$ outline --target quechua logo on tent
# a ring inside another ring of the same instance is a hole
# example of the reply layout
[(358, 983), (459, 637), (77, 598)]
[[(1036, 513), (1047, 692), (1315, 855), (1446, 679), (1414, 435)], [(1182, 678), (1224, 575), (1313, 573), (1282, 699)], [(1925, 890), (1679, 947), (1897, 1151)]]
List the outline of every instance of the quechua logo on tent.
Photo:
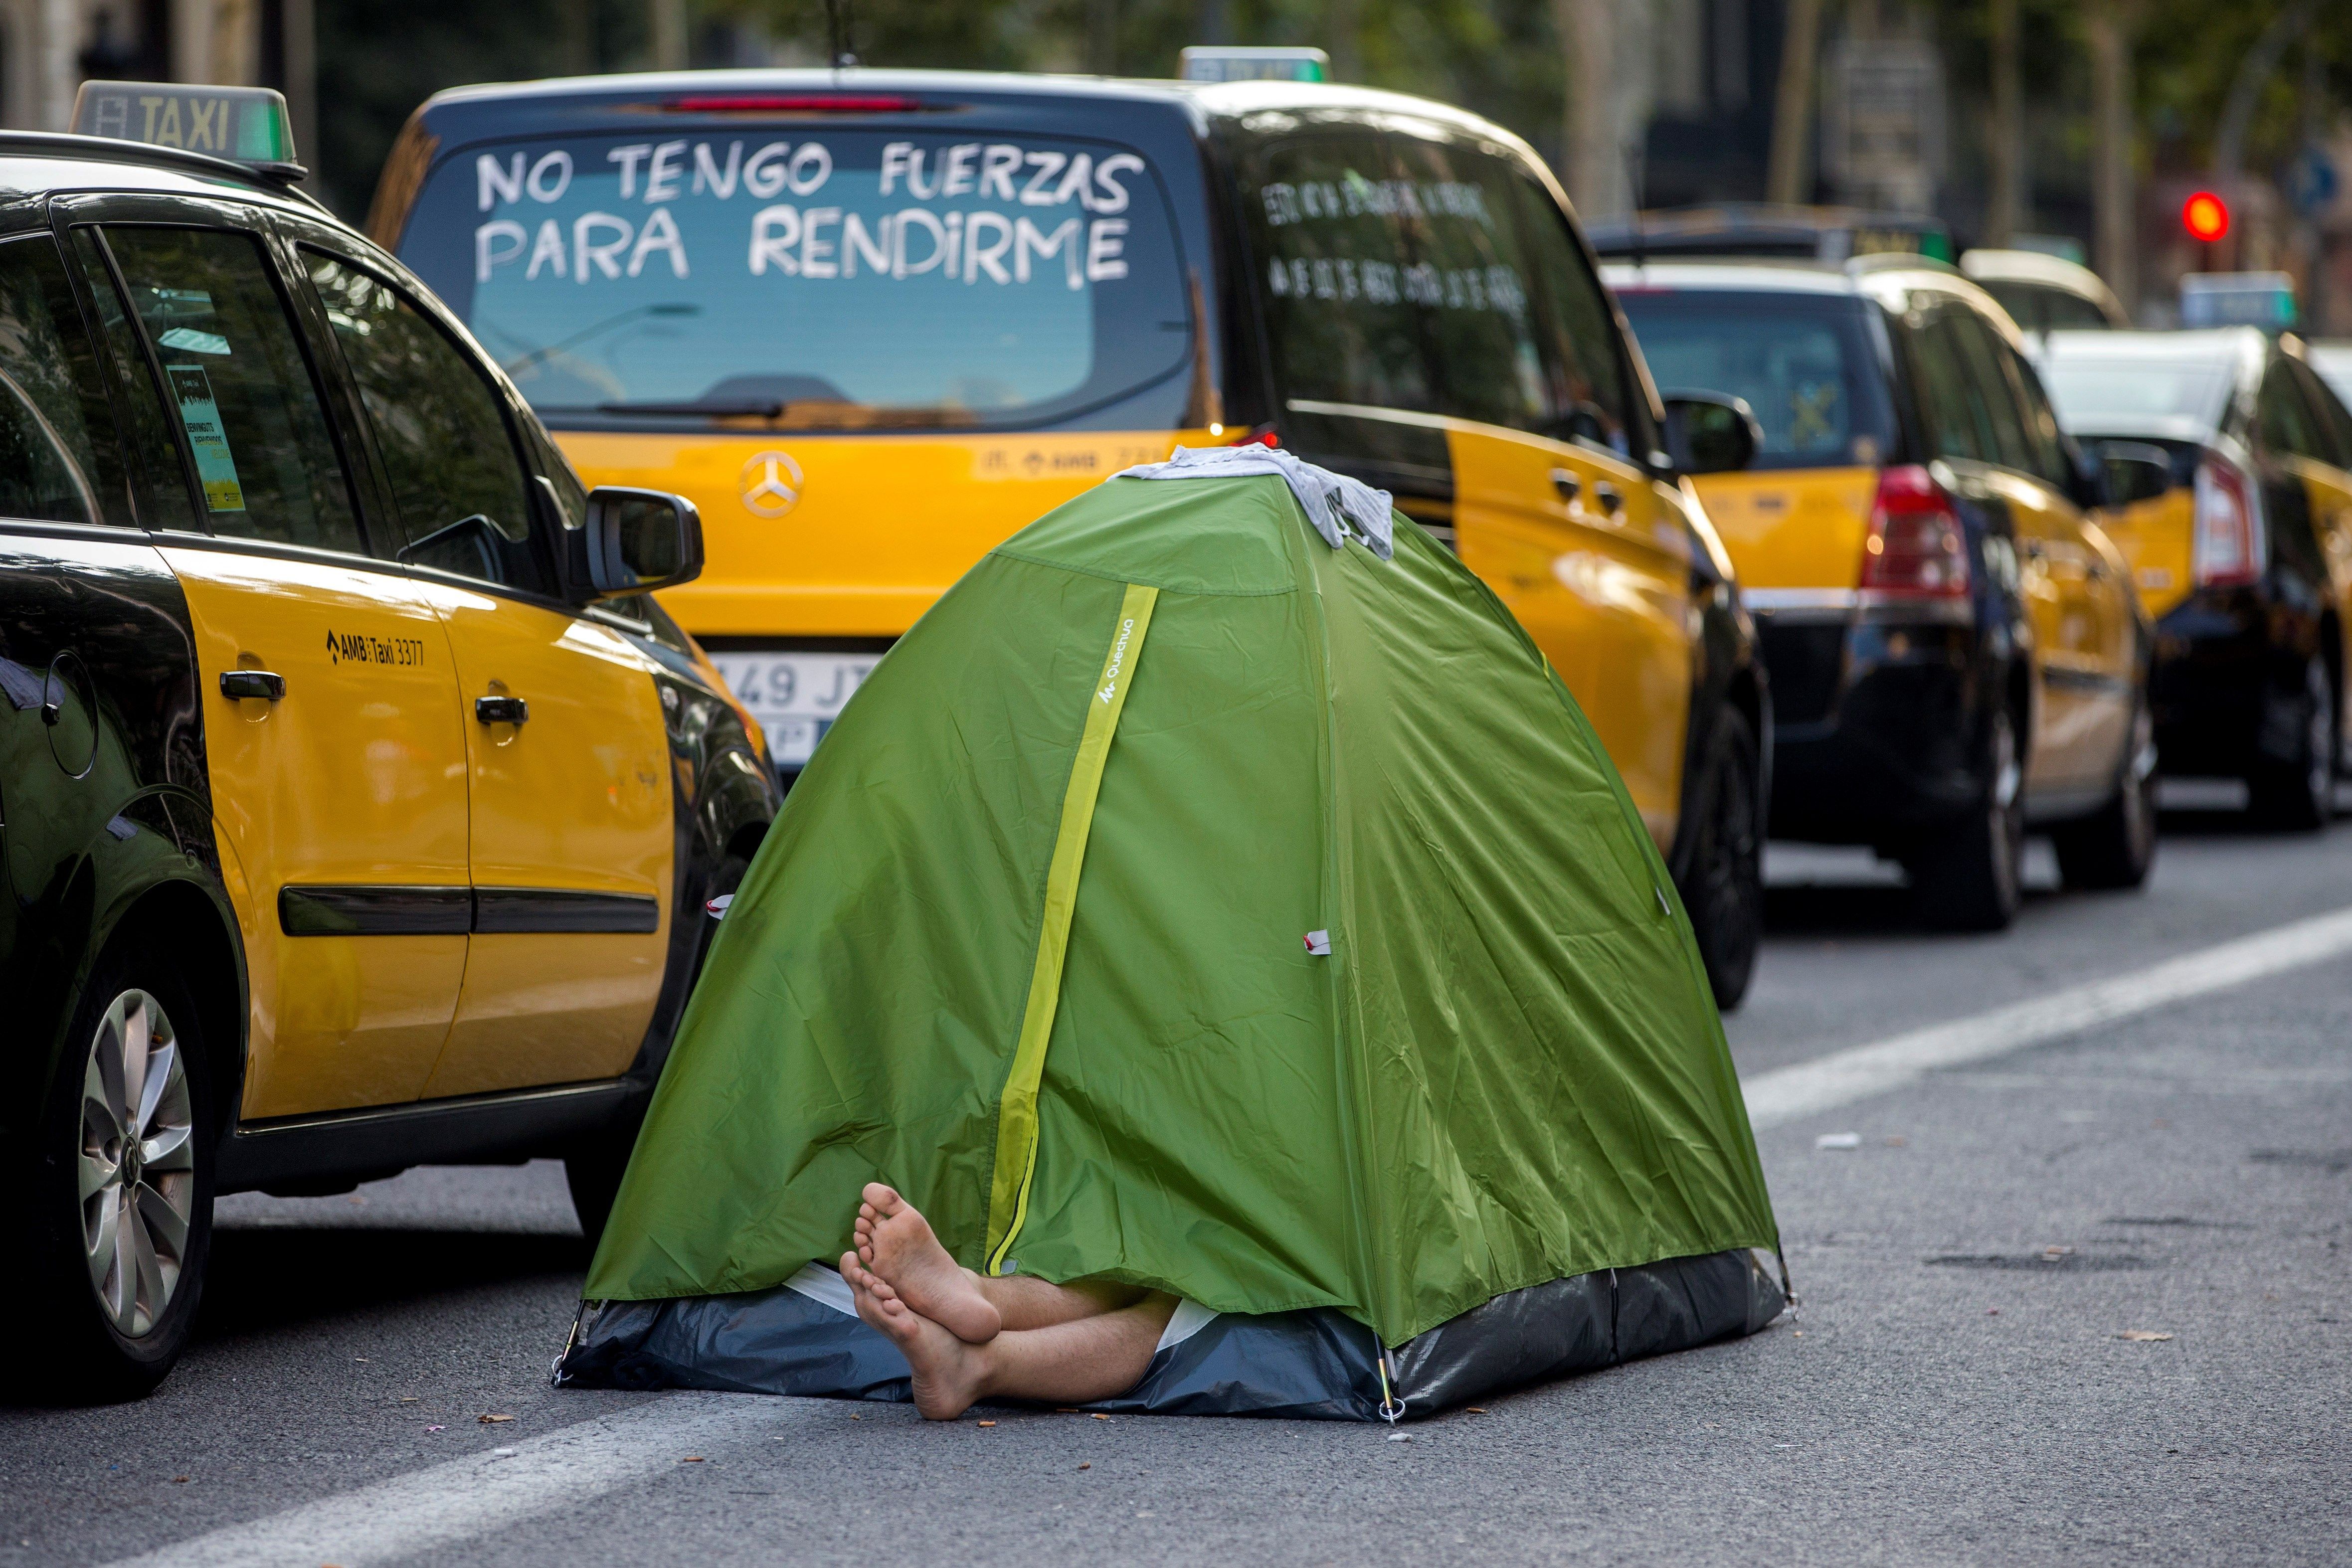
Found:
[(1129, 615), (1123, 620), (1113, 645), (1104, 681), (1097, 693), (1097, 701), (1108, 704), (1114, 700), (1123, 673), (1124, 662), (1135, 625), (1135, 618)]

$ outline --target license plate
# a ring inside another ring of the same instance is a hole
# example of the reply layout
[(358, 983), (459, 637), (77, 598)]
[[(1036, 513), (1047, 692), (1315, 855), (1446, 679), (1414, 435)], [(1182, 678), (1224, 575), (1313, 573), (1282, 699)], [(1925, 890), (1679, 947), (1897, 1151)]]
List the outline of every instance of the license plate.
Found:
[(804, 766), (852, 695), (879, 660), (880, 653), (713, 652), (709, 655), (735, 695), (758, 719), (767, 737), (772, 761), (781, 768)]

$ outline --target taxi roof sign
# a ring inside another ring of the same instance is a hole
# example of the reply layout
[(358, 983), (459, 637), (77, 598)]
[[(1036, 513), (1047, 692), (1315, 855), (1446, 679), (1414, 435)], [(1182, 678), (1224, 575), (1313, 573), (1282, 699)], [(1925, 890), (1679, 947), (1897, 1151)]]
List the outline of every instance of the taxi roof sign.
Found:
[(1268, 47), (1210, 46), (1183, 47), (1181, 54), (1180, 77), (1182, 80), (1212, 82), (1264, 79), (1313, 82), (1328, 81), (1328, 55), (1321, 48), (1301, 47)]
[(281, 178), (299, 178), (305, 172), (296, 158), (287, 102), (279, 92), (265, 88), (90, 80), (80, 85), (71, 125), (76, 133), (209, 155)]

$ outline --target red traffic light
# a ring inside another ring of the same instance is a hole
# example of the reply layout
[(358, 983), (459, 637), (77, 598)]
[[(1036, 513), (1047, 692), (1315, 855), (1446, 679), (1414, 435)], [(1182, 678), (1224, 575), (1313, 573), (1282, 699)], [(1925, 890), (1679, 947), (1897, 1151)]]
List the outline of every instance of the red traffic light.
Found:
[(2185, 227), (2193, 239), (2209, 243), (2218, 240), (2227, 233), (2230, 222), (2229, 207), (2219, 195), (2208, 191), (2200, 191), (2191, 194), (2184, 204), (2181, 216)]

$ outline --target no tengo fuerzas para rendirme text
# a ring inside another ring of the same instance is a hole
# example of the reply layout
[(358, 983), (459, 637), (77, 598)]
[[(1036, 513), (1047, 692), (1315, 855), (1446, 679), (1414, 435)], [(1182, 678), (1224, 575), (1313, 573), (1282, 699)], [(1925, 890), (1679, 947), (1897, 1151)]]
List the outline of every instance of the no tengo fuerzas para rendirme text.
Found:
[(597, 168), (570, 149), (476, 155), (478, 212), (488, 215), (475, 229), (475, 278), (589, 285), (666, 266), (676, 278), (690, 277), (696, 249), (724, 248), (753, 276), (820, 280), (866, 276), (1007, 285), (1057, 278), (1071, 291), (1127, 276), (1126, 248), (1131, 181), (1147, 168), (1141, 157), (1001, 142), (886, 143), (871, 167), (839, 168), (826, 141), (678, 140), (610, 146)]

